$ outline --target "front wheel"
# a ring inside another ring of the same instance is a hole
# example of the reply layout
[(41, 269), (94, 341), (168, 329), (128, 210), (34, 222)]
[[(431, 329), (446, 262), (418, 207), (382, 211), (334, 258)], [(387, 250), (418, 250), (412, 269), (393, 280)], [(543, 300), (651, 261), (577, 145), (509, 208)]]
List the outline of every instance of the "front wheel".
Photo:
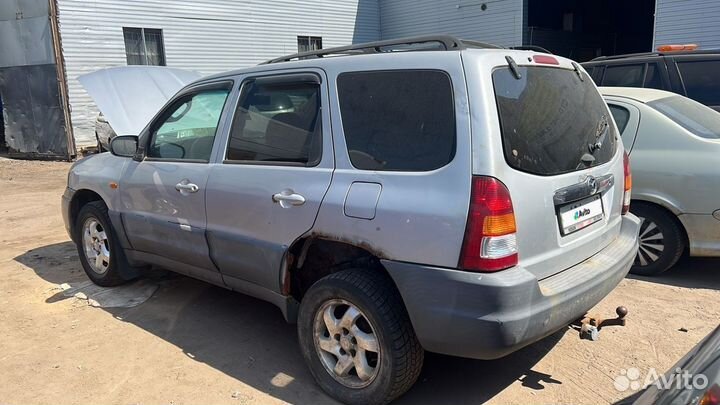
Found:
[(352, 269), (329, 275), (314, 284), (302, 300), (298, 318), (298, 333), (302, 352), (313, 376), (323, 390), (336, 399), (348, 404), (385, 404), (406, 392), (415, 382), (422, 368), (424, 352), (417, 339), (402, 301), (392, 282), (386, 275), (372, 270)]
[(676, 264), (685, 249), (685, 239), (681, 229), (669, 213), (658, 207), (640, 203), (632, 203), (631, 212), (641, 219), (639, 235), (639, 249), (630, 272), (634, 274), (649, 276), (658, 275), (666, 271)]
[(137, 276), (137, 269), (132, 267), (127, 260), (121, 246), (117, 242), (109, 217), (106, 205), (101, 201), (94, 201), (88, 203), (81, 208), (77, 218), (75, 228), (77, 233), (75, 238), (81, 263), (87, 275), (95, 284), (108, 287), (125, 283)]

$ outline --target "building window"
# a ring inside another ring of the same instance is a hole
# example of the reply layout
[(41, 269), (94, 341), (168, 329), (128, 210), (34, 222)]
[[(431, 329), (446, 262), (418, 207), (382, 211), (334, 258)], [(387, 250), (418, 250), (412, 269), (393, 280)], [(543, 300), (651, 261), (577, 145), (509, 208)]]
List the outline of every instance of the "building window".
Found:
[(123, 27), (123, 31), (127, 62), (128, 65), (147, 65), (166, 66), (164, 50), (164, 43), (161, 29), (139, 28), (135, 28)]
[(298, 48), (298, 52), (300, 53), (314, 51), (322, 49), (322, 37), (304, 36), (297, 36)]

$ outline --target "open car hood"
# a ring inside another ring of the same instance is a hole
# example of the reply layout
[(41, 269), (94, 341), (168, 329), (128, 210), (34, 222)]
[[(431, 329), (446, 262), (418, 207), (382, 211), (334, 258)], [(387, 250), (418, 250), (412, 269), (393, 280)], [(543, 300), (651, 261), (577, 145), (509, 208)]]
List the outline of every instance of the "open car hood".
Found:
[(160, 109), (182, 88), (201, 77), (197, 72), (164, 67), (150, 66), (127, 66), (103, 69), (87, 74), (79, 76), (78, 79), (95, 102), (117, 135), (138, 135)]

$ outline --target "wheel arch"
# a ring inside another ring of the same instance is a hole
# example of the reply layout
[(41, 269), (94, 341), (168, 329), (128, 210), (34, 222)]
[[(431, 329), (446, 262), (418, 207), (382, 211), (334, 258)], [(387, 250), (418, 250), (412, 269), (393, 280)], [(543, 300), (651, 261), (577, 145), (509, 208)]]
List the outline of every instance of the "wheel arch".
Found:
[(97, 201), (101, 201), (108, 205), (101, 196), (95, 191), (88, 189), (82, 189), (75, 191), (69, 205), (69, 215), (70, 235), (74, 242), (78, 242), (74, 240), (76, 232), (75, 226), (76, 224), (78, 215), (83, 206), (90, 202)]
[(315, 282), (330, 274), (349, 269), (361, 268), (370, 271), (377, 271), (385, 274), (392, 283), (392, 287), (397, 290), (397, 286), (392, 278), (381, 262), (384, 257), (383, 252), (377, 250), (367, 244), (328, 235), (310, 234), (296, 240), (289, 248), (287, 263), (281, 276), (283, 294), (289, 296), (300, 302), (307, 291)]

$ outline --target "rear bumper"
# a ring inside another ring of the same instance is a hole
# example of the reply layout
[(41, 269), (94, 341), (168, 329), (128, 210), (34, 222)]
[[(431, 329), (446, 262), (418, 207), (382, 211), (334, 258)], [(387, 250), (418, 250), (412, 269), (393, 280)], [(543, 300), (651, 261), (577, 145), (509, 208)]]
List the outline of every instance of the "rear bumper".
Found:
[(720, 256), (720, 221), (711, 215), (689, 214), (683, 214), (678, 217), (686, 231), (688, 236), (689, 246), (691, 256), (699, 256), (716, 257)]
[(496, 273), (474, 273), (389, 261), (383, 262), (402, 295), (416, 333), (423, 347), (428, 351), (470, 358), (491, 359), (502, 357), (557, 331), (582, 316), (614, 289), (631, 268), (638, 246), (637, 237), (640, 221), (630, 214), (623, 217), (620, 233), (615, 241), (592, 257), (562, 272), (540, 281), (531, 273), (520, 266)]

